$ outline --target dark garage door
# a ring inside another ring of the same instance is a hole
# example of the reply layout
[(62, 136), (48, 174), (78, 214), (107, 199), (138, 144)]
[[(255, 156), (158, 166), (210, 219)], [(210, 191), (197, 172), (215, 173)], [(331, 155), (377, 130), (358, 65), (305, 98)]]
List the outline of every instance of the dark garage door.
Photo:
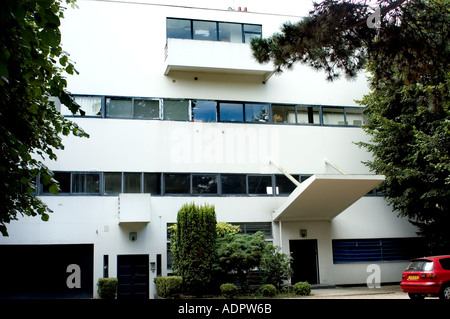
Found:
[[(78, 245), (0, 245), (0, 298), (93, 298), (93, 254), (94, 246), (91, 244), (82, 244)], [(77, 265), (74, 267), (68, 269), (68, 265)]]
[(117, 255), (118, 261), (117, 265), (118, 269), (117, 273), (118, 275), (118, 290), (117, 299), (149, 299), (149, 255)]

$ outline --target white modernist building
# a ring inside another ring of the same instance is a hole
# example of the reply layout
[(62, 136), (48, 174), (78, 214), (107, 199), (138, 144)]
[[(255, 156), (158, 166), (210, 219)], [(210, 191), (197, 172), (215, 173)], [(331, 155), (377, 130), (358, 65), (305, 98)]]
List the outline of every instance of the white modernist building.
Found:
[(281, 74), (274, 74), (272, 65), (260, 65), (252, 59), (249, 41), (254, 37), (270, 37), (285, 21), (297, 21), (302, 17), (227, 10), (215, 10), (177, 6), (116, 2), (80, 1), (77, 9), (69, 9), (61, 27), (63, 48), (70, 53), (80, 74), (68, 78), (69, 89), (87, 115), (83, 117), (71, 115), (64, 105), (58, 105), (63, 113), (90, 134), (90, 138), (64, 137), (65, 150), (58, 152), (58, 160), (46, 162), (60, 183), (61, 193), (52, 196), (41, 184), (39, 195), (53, 211), (48, 222), (28, 216), (8, 225), (9, 237), (0, 238), (0, 250), (2, 254), (0, 297), (97, 297), (97, 280), (102, 277), (119, 277), (119, 298), (134, 297), (152, 298), (155, 292), (153, 277), (172, 273), (167, 227), (176, 221), (178, 211), (184, 203), (214, 204), (218, 220), (239, 224), (244, 233), (263, 231), (267, 239), (294, 257), (292, 282), (307, 280), (317, 284), (365, 284), (369, 277), (382, 282), (398, 282), (409, 257), (409, 248), (416, 238), (416, 229), (396, 214), (375, 189), (383, 180), (383, 176), (373, 175), (363, 163), (372, 156), (354, 143), (371, 139), (360, 129), (365, 120), (362, 110), (355, 102), (369, 91), (364, 74), (354, 81), (340, 80), (330, 83), (325, 80), (325, 74), (300, 65)]

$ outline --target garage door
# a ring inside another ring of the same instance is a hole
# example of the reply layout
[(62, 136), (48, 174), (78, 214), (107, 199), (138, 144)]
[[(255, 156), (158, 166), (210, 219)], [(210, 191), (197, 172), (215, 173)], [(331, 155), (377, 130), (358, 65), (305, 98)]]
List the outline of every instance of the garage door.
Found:
[(93, 244), (83, 244), (75, 245), (0, 245), (0, 298), (93, 298), (93, 254), (94, 248)]

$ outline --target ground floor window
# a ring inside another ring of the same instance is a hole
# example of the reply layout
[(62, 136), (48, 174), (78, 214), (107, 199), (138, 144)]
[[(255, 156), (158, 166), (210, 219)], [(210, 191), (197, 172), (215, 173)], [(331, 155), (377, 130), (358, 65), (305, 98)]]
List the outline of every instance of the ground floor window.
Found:
[(360, 262), (375, 262), (394, 261), (409, 260), (414, 257), (421, 254), (421, 246), (419, 238), (385, 238), (381, 239), (342, 239), (332, 240), (333, 254), (333, 264)]

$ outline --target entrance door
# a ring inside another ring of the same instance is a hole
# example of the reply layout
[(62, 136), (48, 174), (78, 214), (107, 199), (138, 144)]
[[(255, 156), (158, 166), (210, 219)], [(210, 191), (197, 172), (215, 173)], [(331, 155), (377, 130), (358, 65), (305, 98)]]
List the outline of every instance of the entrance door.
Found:
[(117, 299), (149, 299), (149, 255), (118, 255), (118, 263), (117, 261), (118, 269), (117, 273), (118, 275), (118, 288)]
[(293, 270), (293, 275), (290, 281), (293, 283), (306, 281), (311, 284), (315, 284), (319, 283), (318, 261), (317, 246), (317, 240), (289, 240), (290, 251), (293, 259), (291, 266)]

